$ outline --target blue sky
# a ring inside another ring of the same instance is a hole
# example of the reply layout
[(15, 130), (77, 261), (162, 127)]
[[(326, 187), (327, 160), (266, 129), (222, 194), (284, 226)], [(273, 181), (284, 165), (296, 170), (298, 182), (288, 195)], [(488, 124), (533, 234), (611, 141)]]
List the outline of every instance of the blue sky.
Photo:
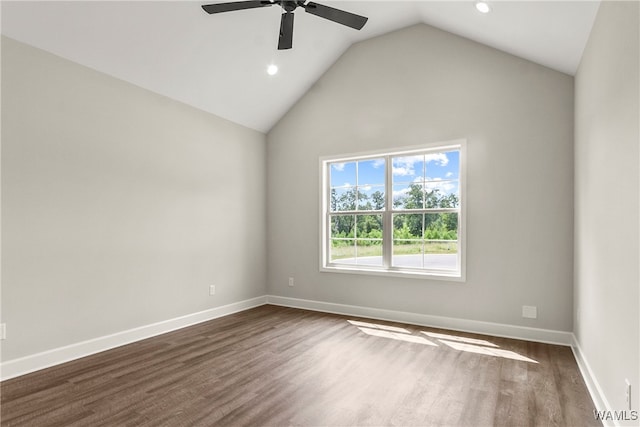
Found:
[[(423, 182), (428, 189), (438, 189), (443, 193), (458, 193), (459, 163), (459, 151), (452, 151), (448, 152), (440, 152), (414, 156), (403, 156), (393, 157), (392, 165), (393, 169), (393, 188), (394, 198), (400, 196), (407, 191), (411, 184), (417, 182)], [(384, 158), (356, 162), (334, 163), (331, 167), (331, 187), (348, 187), (353, 186), (357, 183), (361, 191), (371, 193), (377, 190), (384, 191)]]

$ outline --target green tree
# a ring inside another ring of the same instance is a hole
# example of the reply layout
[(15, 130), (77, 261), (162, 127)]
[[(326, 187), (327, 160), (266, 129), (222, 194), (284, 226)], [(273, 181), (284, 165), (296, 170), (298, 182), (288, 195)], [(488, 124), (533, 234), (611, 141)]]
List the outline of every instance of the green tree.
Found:
[(372, 204), (370, 200), (369, 201), (369, 197), (366, 193), (359, 191), (357, 191), (358, 199), (358, 209), (361, 210), (371, 210), (372, 208)]
[(351, 188), (346, 191), (339, 196), (337, 203), (338, 210), (341, 211), (355, 210), (356, 198), (356, 190), (353, 188)]
[(375, 191), (371, 196), (373, 204), (373, 209), (376, 210), (382, 210), (384, 207), (384, 193), (380, 191)]
[(337, 210), (338, 204), (337, 193), (335, 189), (336, 188), (332, 188), (330, 192), (330, 210), (331, 212), (335, 212)]
[(415, 184), (411, 184), (404, 200), (404, 209), (423, 209), (424, 195), (423, 188), (421, 184), (417, 184), (413, 183)]
[(459, 199), (457, 195), (453, 193), (447, 195), (442, 197), (439, 202), (439, 206), (442, 208), (455, 208), (459, 206)]
[(436, 208), (440, 207), (441, 198), (439, 189), (435, 189), (431, 191), (426, 191), (425, 198), (425, 207), (428, 208)]

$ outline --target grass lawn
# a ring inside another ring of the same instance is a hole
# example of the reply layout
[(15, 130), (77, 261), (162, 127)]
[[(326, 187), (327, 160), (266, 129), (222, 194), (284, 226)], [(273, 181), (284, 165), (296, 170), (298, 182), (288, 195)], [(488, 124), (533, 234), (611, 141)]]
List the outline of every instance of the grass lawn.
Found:
[[(424, 253), (429, 254), (453, 254), (457, 253), (457, 241), (444, 242), (440, 241), (436, 242), (430, 242), (424, 242)], [(341, 241), (339, 246), (334, 244), (331, 249), (331, 260), (350, 258), (356, 258), (356, 247), (342, 245), (347, 242)], [(423, 246), (422, 242), (414, 243), (409, 243), (403, 242), (399, 244), (394, 244), (393, 251), (393, 255), (398, 255), (421, 254), (423, 250)], [(365, 246), (357, 246), (357, 257), (382, 256), (382, 243)]]

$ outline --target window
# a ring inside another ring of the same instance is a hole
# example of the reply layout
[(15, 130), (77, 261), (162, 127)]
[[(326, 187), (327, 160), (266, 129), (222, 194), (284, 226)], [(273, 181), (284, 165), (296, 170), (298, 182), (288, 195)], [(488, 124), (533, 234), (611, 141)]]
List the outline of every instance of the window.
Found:
[(400, 151), (328, 158), (321, 159), (322, 191), (321, 270), (379, 274), (433, 276), (464, 280), (464, 167), (465, 141), (456, 141)]

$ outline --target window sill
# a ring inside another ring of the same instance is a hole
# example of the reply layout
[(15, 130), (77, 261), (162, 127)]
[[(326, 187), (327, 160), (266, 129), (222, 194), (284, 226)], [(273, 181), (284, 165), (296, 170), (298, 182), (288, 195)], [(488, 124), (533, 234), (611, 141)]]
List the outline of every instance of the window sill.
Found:
[(467, 282), (464, 276), (457, 272), (447, 272), (430, 270), (429, 271), (390, 270), (378, 268), (366, 268), (347, 266), (324, 266), (320, 267), (320, 273), (338, 273), (364, 275), (369, 275), (387, 277), (395, 277), (426, 280), (442, 281)]

